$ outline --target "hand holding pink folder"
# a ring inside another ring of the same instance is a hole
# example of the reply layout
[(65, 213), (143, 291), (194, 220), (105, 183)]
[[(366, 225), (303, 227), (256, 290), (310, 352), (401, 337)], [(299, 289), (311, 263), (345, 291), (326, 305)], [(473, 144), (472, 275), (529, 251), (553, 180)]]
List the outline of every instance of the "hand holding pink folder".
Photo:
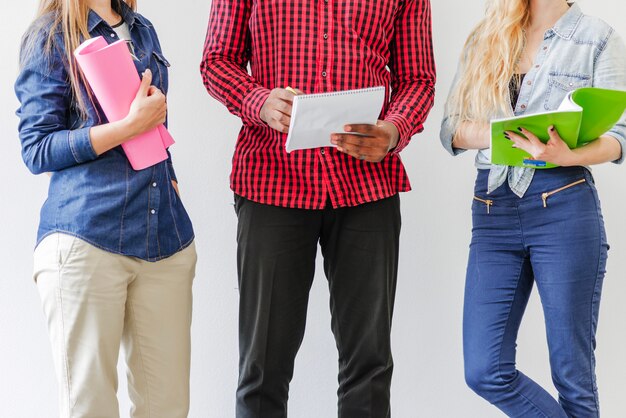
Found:
[[(103, 37), (96, 37), (86, 41), (77, 48), (74, 54), (79, 65), (108, 120), (112, 122), (125, 118), (136, 95), (140, 85), (140, 79), (125, 41), (121, 40), (111, 44), (107, 43)], [(140, 170), (151, 166), (167, 159), (166, 148), (173, 144), (174, 140), (164, 125), (139, 135), (121, 145), (133, 169)]]

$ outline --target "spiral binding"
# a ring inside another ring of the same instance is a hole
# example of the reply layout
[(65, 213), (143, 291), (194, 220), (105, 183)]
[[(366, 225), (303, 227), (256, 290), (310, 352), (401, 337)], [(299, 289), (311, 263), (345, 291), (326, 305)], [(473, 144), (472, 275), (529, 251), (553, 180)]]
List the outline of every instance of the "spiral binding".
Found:
[(296, 96), (297, 99), (300, 100), (311, 98), (319, 98), (339, 96), (367, 93), (386, 89), (384, 86), (377, 86), (375, 87), (371, 87), (362, 89), (358, 89), (339, 91), (334, 92), (316, 93)]

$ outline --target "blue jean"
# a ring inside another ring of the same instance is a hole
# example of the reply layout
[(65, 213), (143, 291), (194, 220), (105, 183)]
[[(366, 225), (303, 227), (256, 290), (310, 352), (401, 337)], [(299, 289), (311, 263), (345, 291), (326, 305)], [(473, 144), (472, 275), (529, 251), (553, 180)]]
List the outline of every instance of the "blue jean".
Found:
[[(473, 227), (466, 281), (463, 332), (466, 383), (477, 393), (511, 417), (579, 417), (590, 418), (599, 416), (594, 354), (599, 305), (607, 257), (608, 247), (598, 196), (591, 173), (581, 166), (537, 171), (530, 187), (522, 199), (516, 196), (506, 183), (491, 194), (486, 194), (488, 170), (479, 170), (472, 209)], [(531, 379), (516, 369), (516, 341), (519, 328), (531, 291), (536, 282), (544, 313), (553, 382), (559, 393), (558, 401)]]

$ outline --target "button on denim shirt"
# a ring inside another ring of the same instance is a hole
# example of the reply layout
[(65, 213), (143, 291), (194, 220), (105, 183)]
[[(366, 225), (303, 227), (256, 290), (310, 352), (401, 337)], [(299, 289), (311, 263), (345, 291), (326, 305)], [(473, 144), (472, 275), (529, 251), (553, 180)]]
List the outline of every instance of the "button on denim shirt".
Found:
[[(511, 113), (517, 116), (556, 110), (570, 91), (583, 87), (595, 87), (619, 90), (626, 90), (626, 46), (615, 30), (599, 19), (584, 15), (577, 4), (573, 4), (567, 12), (551, 29), (547, 30), (532, 67), (524, 79), (515, 109), (511, 109)], [(490, 169), (488, 184), (488, 193), (492, 192), (507, 181), (512, 191), (522, 198), (531, 183), (535, 170), (530, 168), (499, 166), (490, 164), (490, 149), (478, 150), (475, 162), (478, 169)], [(457, 155), (466, 150), (454, 148), (452, 141), (455, 134), (453, 118), (449, 115), (445, 115), (441, 129), (440, 138), (443, 145), (452, 155)], [(626, 152), (626, 116), (607, 133), (620, 141), (622, 155), (615, 163), (623, 163)], [(462, 71), (460, 68), (451, 87), (454, 89)], [(494, 115), (493, 119), (512, 116), (504, 114)]]
[[(170, 159), (138, 172), (132, 169), (121, 147), (115, 148), (97, 157), (91, 143), (89, 135), (90, 126), (108, 122), (99, 106), (91, 104), (83, 87), (83, 96), (87, 104), (87, 120), (83, 120), (71, 98), (71, 91), (61, 35), (56, 36), (51, 53), (44, 52), (46, 38), (51, 28), (51, 16), (43, 16), (36, 24), (45, 28), (35, 34), (37, 43), (33, 54), (25, 59), (15, 85), (15, 91), (21, 105), (17, 112), (20, 119), (19, 130), (23, 158), (28, 168), (35, 174), (52, 172), (48, 198), (42, 207), (37, 240), (37, 244), (49, 234), (59, 232), (76, 236), (95, 246), (110, 252), (152, 261), (167, 257), (187, 247), (195, 239), (191, 222), (171, 183), (175, 176)], [(130, 30), (137, 70), (140, 74), (149, 67), (153, 74), (153, 85), (167, 93), (169, 62), (163, 56), (155, 30), (148, 20), (132, 11), (123, 1), (119, 11)], [(110, 42), (118, 41), (115, 31), (94, 12), (89, 11), (88, 28), (91, 37), (102, 36)]]

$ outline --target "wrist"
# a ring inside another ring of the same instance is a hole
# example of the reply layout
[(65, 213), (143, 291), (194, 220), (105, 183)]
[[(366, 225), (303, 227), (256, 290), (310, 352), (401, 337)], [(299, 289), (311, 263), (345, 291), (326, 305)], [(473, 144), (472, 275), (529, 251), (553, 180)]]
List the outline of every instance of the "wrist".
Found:
[(124, 142), (136, 136), (141, 132), (137, 132), (137, 125), (129, 115), (124, 118), (114, 123), (123, 137), (121, 138), (123, 143)]
[(583, 157), (579, 152), (580, 149), (571, 149), (567, 158), (565, 164), (561, 164), (564, 166), (578, 166), (585, 165), (583, 159)]
[(265, 110), (265, 106), (266, 100), (261, 107), (258, 114), (259, 119), (262, 123), (267, 125), (268, 123), (267, 119), (266, 121)]
[(388, 150), (388, 152), (391, 151), (396, 148), (399, 142), (399, 134), (397, 131), (397, 129), (395, 129), (395, 135), (392, 135), (390, 143)]
[(97, 156), (98, 156), (111, 149), (122, 144), (130, 139), (135, 135), (132, 131), (131, 126), (126, 119), (122, 119), (122, 120), (99, 125), (95, 125), (89, 128), (89, 136), (93, 150)]
[(387, 152), (389, 152), (396, 148), (399, 142), (400, 138), (399, 130), (392, 122), (386, 121), (380, 121), (381, 126), (389, 133), (390, 140), (388, 148)]

